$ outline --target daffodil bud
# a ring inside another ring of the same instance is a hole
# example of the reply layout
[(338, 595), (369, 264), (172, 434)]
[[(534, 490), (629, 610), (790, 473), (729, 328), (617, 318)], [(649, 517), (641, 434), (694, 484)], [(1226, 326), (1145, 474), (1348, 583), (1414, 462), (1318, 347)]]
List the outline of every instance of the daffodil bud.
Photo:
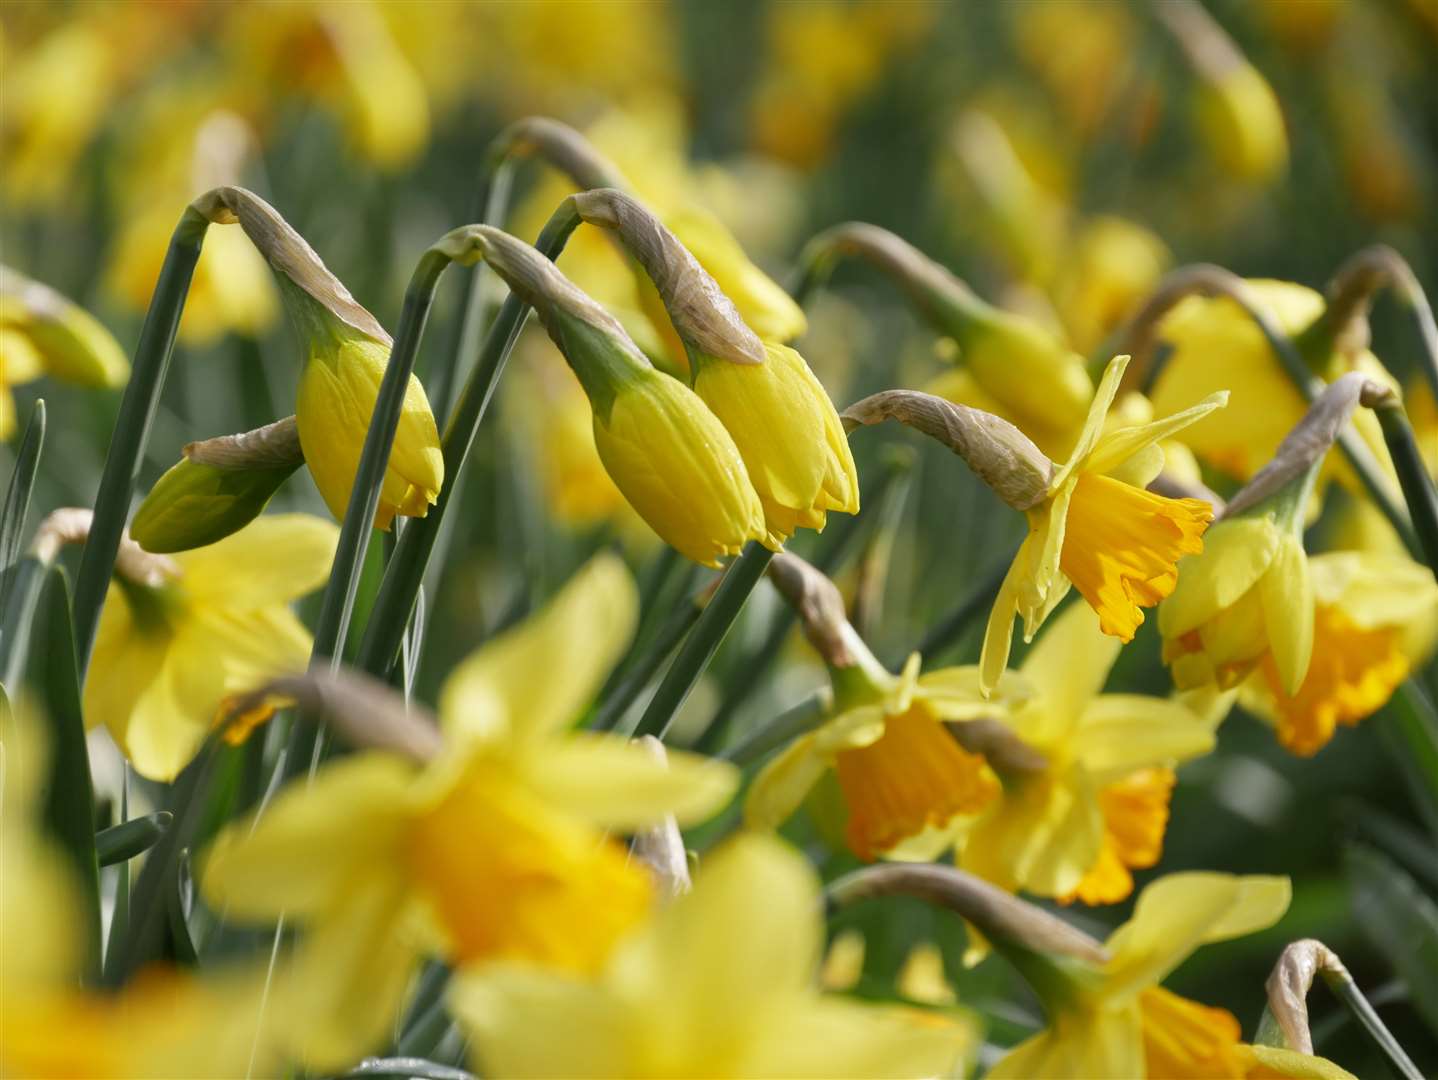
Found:
[(296, 419), (292, 416), (255, 431), (188, 444), (180, 462), (168, 469), (147, 495), (130, 523), (130, 535), (147, 551), (164, 553), (182, 551), (214, 543), (246, 526), (262, 512), (275, 492), (304, 462)]
[(504, 232), (485, 226), (470, 226), (449, 235), (444, 251), (461, 262), (480, 257), (519, 295), (531, 305), (583, 386), (592, 407), (595, 445), (604, 467), (631, 505), (660, 537), (695, 562), (715, 566), (721, 557), (738, 553), (749, 539), (766, 539), (763, 509), (733, 439), (697, 394), (679, 381), (655, 370), (614, 318), (576, 286), (536, 250)]
[(1035, 439), (1050, 435), (1055, 446), (1070, 442), (1084, 420), (1094, 390), (1082, 358), (1044, 328), (1028, 319), (990, 306), (949, 271), (894, 234), (872, 225), (850, 222), (826, 231), (811, 242), (804, 259), (820, 273), (840, 255), (860, 256), (894, 279), (933, 328), (958, 343), (962, 361), (982, 390)]
[[(111, 333), (93, 316), (51, 288), (33, 280), (8, 267), (0, 266), (0, 328), (5, 331), (6, 348), (5, 367), (11, 367), (11, 348), (25, 348), (38, 359), (41, 369), (64, 380), (90, 386), (117, 386), (123, 384), (129, 375), (129, 362)], [(21, 381), (8, 370), (0, 379), (1, 384)]]
[(1194, 100), (1197, 124), (1219, 167), (1240, 181), (1255, 183), (1271, 182), (1287, 165), (1288, 143), (1281, 109), (1273, 90), (1198, 0), (1180, 0), (1155, 7), (1155, 12), (1182, 49), (1199, 82)]
[[(218, 187), (193, 202), (194, 209), (220, 225), (237, 222), (275, 270), (284, 302), (305, 351), (296, 407), (299, 438), (311, 476), (334, 517), (343, 519), (393, 341), (371, 313), (357, 302), (298, 233), (268, 203), (241, 187)], [(388, 530), (395, 515), (423, 517), (437, 498), (444, 479), (444, 464), (435, 420), (421, 383), (411, 374), (382, 486), (374, 527)]]
[(715, 280), (665, 225), (634, 199), (618, 191), (600, 189), (571, 197), (582, 219), (610, 229), (647, 274), (689, 359), (695, 389), (733, 437), (764, 508), (769, 544), (777, 547), (799, 527), (823, 528), (828, 510), (856, 513), (860, 507), (856, 468), (831, 400), (800, 355), (788, 346), (762, 342)]
[(1306, 998), (1316, 976), (1321, 972), (1327, 981), (1352, 982), (1352, 977), (1337, 954), (1317, 939), (1303, 939), (1291, 943), (1284, 949), (1265, 983), (1268, 1001), (1267, 1016), (1271, 1016), (1281, 1034), (1280, 1045), (1307, 1055), (1314, 1052)]
[(863, 399), (843, 411), (842, 418), (847, 427), (878, 424), (892, 418), (935, 439), (963, 458), (978, 477), (1015, 510), (1030, 510), (1045, 499), (1055, 466), (1021, 430), (997, 416), (918, 391), (890, 390)]

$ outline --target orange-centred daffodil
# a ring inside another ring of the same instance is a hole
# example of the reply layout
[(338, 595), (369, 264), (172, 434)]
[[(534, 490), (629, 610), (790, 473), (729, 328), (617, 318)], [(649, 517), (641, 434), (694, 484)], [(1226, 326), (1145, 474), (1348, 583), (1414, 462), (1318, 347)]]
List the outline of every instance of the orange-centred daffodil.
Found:
[(298, 1056), (319, 1068), (335, 1068), (374, 1046), (386, 1031), (419, 956), (433, 950), (459, 966), (507, 959), (588, 974), (601, 969), (613, 944), (646, 914), (653, 889), (648, 871), (602, 830), (641, 828), (673, 814), (683, 823), (705, 818), (731, 795), (737, 779), (731, 766), (671, 751), (666, 765), (639, 746), (608, 735), (571, 734), (566, 729), (629, 643), (636, 619), (637, 591), (617, 556), (593, 559), (540, 613), (476, 651), (445, 682), (439, 703), (444, 746), (425, 766), (386, 752), (363, 751), (323, 768), (312, 782), (283, 791), (258, 821), (235, 824), (220, 836), (204, 861), (202, 885), (217, 910), (244, 920), (272, 920), (285, 913), (309, 928), (280, 990)]
[[(1200, 946), (1249, 934), (1273, 925), (1286, 910), (1292, 893), (1288, 878), (1195, 872), (1166, 875), (1141, 892), (1131, 919), (1115, 931), (1105, 943), (1111, 958), (1099, 969), (1054, 966), (1053, 979), (1035, 987), (1043, 999), (1049, 1026), (1011, 1051), (988, 1074), (1000, 1080), (1076, 1080), (1080, 1078), (1147, 1078), (1165, 1080), (1259, 1076), (1266, 1058), (1303, 1057), (1242, 1045), (1239, 1021), (1226, 1010), (1205, 1006), (1164, 989), (1159, 983)], [(1280, 1073), (1297, 1076), (1326, 1074)]]
[(169, 781), (187, 764), (212, 726), (224, 698), (277, 675), (303, 670), (309, 659), (311, 636), (287, 605), (323, 584), (329, 573), (339, 532), (333, 524), (308, 514), (265, 515), (218, 543), (154, 561), (160, 581), (134, 582), (119, 571), (108, 589), (84, 690), (84, 711), (87, 726), (105, 725), (141, 776)]
[(919, 654), (913, 654), (898, 678), (887, 673), (869, 656), (862, 669), (834, 673), (839, 686), (837, 707), (821, 727), (798, 738), (763, 768), (749, 789), (745, 806), (746, 824), (756, 828), (776, 828), (789, 818), (828, 770), (834, 771), (846, 808), (845, 840), (858, 857), (871, 860), (887, 854), (918, 835), (952, 826), (956, 818), (978, 812), (998, 794), (998, 781), (983, 756), (964, 749), (945, 727), (945, 722), (975, 718), (993, 711), (978, 694), (977, 673), (973, 668), (952, 668), (921, 675)]
[(1112, 903), (1126, 898), (1134, 887), (1130, 870), (1155, 865), (1161, 853), (1175, 766), (1213, 749), (1213, 731), (1200, 717), (1173, 701), (1137, 694), (1100, 692), (1122, 646), (1116, 638), (1100, 633), (1093, 611), (1076, 603), (1051, 624), (1015, 675), (1006, 676), (996, 695), (993, 716), (1042, 757), (1034, 768), (1000, 770), (1002, 794), (958, 833), (959, 866), (1004, 888), (1088, 903)]
[(1272, 653), (1265, 655), (1258, 670), (1241, 686), (1240, 699), (1246, 708), (1275, 726), (1279, 742), (1298, 755), (1310, 756), (1328, 743), (1338, 724), (1353, 725), (1377, 711), (1412, 670), (1430, 655), (1438, 632), (1438, 584), (1429, 570), (1401, 555), (1344, 551), (1315, 555), (1307, 559), (1314, 599), (1313, 644), (1307, 673), (1296, 692), (1286, 692)]
[(1129, 358), (1119, 355), (1110, 362), (1092, 402), (1083, 430), (1066, 463), (1054, 470), (1039, 500), (1026, 510), (1030, 528), (1000, 589), (989, 619), (980, 663), (983, 687), (991, 692), (1008, 660), (1014, 614), (1023, 615), (1025, 639), (1030, 640), (1072, 584), (1098, 614), (1102, 631), (1128, 642), (1144, 619), (1142, 608), (1154, 605), (1172, 592), (1178, 580), (1177, 560), (1203, 549), (1202, 536), (1214, 513), (1210, 504), (1199, 499), (1172, 499), (1144, 490), (1162, 468), (1163, 456), (1156, 443), (1226, 404), (1227, 394), (1219, 391), (1197, 404), (1150, 423), (1103, 433), (1104, 422)]
[(866, 1005), (819, 993), (813, 983), (822, 947), (819, 882), (804, 860), (772, 838), (741, 836), (703, 862), (693, 892), (676, 900), (617, 947), (595, 981), (512, 965), (495, 965), (457, 978), (450, 1005), (474, 1036), (474, 1056), (485, 1074), (521, 1077), (631, 1077), (720, 1076), (742, 1078), (821, 1076), (947, 1076), (973, 1047), (974, 1031), (966, 1019), (939, 1012)]

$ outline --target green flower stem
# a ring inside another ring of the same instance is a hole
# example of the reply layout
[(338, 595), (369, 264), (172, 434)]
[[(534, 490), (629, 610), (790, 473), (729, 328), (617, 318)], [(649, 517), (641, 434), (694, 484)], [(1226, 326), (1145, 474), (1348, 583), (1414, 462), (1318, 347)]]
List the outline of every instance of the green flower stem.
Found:
[(694, 687), (775, 554), (756, 542), (750, 541), (741, 554), (729, 567), (713, 597), (683, 644), (641, 717), (633, 733), (635, 738), (653, 734), (662, 740), (668, 732), (675, 715)]
[[(529, 305), (511, 292), (503, 304), (442, 438), (446, 482), (427, 515), (408, 523), (389, 562), (356, 659), (357, 668), (381, 676), (393, 662), (414, 609), (418, 591), (445, 516), (462, 485), (463, 472), (480, 425), (529, 310)], [(535, 246), (548, 259), (556, 259), (580, 221), (571, 208), (563, 204), (545, 226)]]
[(1395, 1071), (1406, 1080), (1423, 1080), (1423, 1075), (1387, 1027), (1347, 971), (1324, 968), (1321, 972), (1322, 977), (1332, 992), (1343, 1002), (1394, 1067)]
[(828, 716), (832, 705), (833, 695), (826, 687), (817, 690), (776, 718), (750, 732), (738, 742), (720, 751), (716, 756), (742, 767), (753, 763), (792, 740), (818, 727)]
[(1438, 574), (1438, 495), (1418, 448), (1411, 426), (1401, 405), (1396, 400), (1375, 409), (1421, 548), (1430, 568)]
[[(713, 754), (723, 743), (739, 710), (759, 686), (778, 659), (784, 642), (795, 625), (797, 614), (790, 605), (784, 604), (771, 617), (770, 626), (761, 643), (744, 665), (745, 678), (732, 685), (713, 716), (694, 742), (694, 750)], [(864, 507), (859, 517), (840, 521), (835, 527), (837, 533), (816, 557), (813, 566), (826, 576), (832, 577), (846, 565), (883, 516), (871, 508), (883, 508), (897, 481), (908, 474), (914, 465), (912, 456), (886, 458), (878, 480), (864, 494)]]
[(612, 729), (640, 691), (653, 677), (663, 663), (698, 622), (703, 610), (697, 597), (681, 603), (671, 614), (669, 619), (654, 635), (646, 651), (609, 693), (604, 695), (589, 727), (598, 731), (607, 731)]
[(80, 680), (84, 682), (102, 607), (129, 512), (133, 490), (165, 380), (187, 294), (209, 222), (194, 207), (187, 207), (174, 231), (142, 329), (96, 497), (93, 520), (77, 574), (73, 609)]
[[(1307, 402), (1313, 402), (1326, 386), (1313, 372), (1299, 347), (1268, 315), (1254, 304), (1244, 280), (1226, 269), (1211, 264), (1194, 264), (1177, 269), (1166, 276), (1131, 322), (1113, 340), (1117, 342), (1116, 351), (1133, 353), (1140, 361), (1130, 369), (1129, 379), (1143, 380), (1144, 359), (1150, 355), (1162, 318), (1188, 295), (1222, 296), (1237, 305), (1257, 326), (1291, 382)], [(1372, 500), (1415, 557), (1421, 557), (1422, 547), (1407, 512), (1390, 494), (1388, 483), (1365, 445), (1350, 424), (1338, 435), (1338, 446)], [(1103, 355), (1109, 355), (1110, 343), (1105, 343)]]

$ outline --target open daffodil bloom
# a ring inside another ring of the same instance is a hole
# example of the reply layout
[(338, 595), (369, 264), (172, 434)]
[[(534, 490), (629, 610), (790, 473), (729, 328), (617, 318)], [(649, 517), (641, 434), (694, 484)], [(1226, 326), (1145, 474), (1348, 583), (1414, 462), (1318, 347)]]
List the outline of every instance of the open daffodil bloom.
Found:
[(616, 949), (594, 983), (556, 972), (501, 964), (460, 976), (450, 998), (453, 1008), (474, 1035), (475, 1054), (486, 1075), (522, 1077), (673, 1077), (946, 1076), (973, 1046), (974, 1029), (964, 1019), (938, 1012), (869, 1006), (818, 993), (812, 984), (822, 945), (818, 882), (801, 858), (769, 838), (742, 837), (704, 861), (693, 892), (676, 900)]
[[(1111, 958), (1100, 970), (1058, 977), (1049, 988), (1039, 990), (1048, 1013), (1049, 1028), (1013, 1049), (988, 1074), (1003, 1080), (1068, 1080), (1075, 1078), (1122, 1077), (1162, 1080), (1263, 1075), (1261, 1048), (1241, 1045), (1239, 1023), (1231, 1013), (1186, 999), (1163, 988), (1160, 981), (1200, 946), (1249, 934), (1273, 925), (1288, 907), (1291, 891), (1287, 878), (1193, 872), (1167, 875), (1142, 890), (1132, 918), (1111, 935), (1106, 943)], [(1307, 1075), (1343, 1076), (1342, 1070)]]
[(737, 778), (728, 765), (671, 752), (667, 766), (641, 748), (616, 737), (570, 734), (563, 728), (590, 699), (612, 664), (627, 646), (636, 618), (637, 592), (618, 558), (602, 555), (588, 565), (541, 613), (480, 649), (453, 673), (440, 696), (444, 748), (425, 766), (389, 753), (361, 752), (323, 769), (313, 782), (283, 791), (258, 822), (243, 822), (222, 834), (206, 859), (202, 884), (218, 909), (244, 919), (297, 918), (311, 928), (282, 987), (299, 1054), (320, 1069), (336, 1067), (379, 1041), (420, 955), (431, 948), (459, 965), (507, 958), (584, 973), (599, 969), (614, 942), (645, 914), (653, 891), (648, 873), (602, 830), (641, 828), (673, 814), (686, 823), (706, 816), (730, 796)]
[[(1100, 633), (1092, 610), (1075, 603), (1046, 631), (1014, 677), (1007, 675), (994, 702), (1006, 706), (994, 714), (1040, 756), (1041, 768), (1001, 771), (1002, 794), (960, 834), (960, 866), (1009, 890), (1090, 903), (1112, 903), (1126, 898), (1133, 888), (1131, 869), (1155, 865), (1161, 852), (1175, 765), (1210, 751), (1215, 741), (1210, 727), (1188, 709), (1164, 699), (1135, 694), (1100, 693), (1121, 647), (1116, 638)], [(1012, 686), (1023, 686), (1023, 697), (1012, 700)]]
[(264, 516), (219, 542), (159, 561), (161, 582), (133, 582), (121, 572), (109, 586), (84, 691), (84, 711), (87, 725), (105, 724), (138, 772), (149, 779), (170, 780), (187, 764), (212, 725), (225, 698), (281, 674), (303, 670), (309, 658), (312, 637), (287, 605), (323, 584), (330, 570), (339, 531), (333, 524), (307, 514)]
[(1198, 404), (1151, 423), (1103, 433), (1104, 421), (1129, 359), (1121, 355), (1110, 362), (1094, 398), (1084, 428), (1067, 462), (1055, 470), (1040, 499), (1026, 510), (1030, 529), (1001, 587), (989, 619), (980, 664), (984, 689), (991, 692), (1008, 660), (1014, 614), (1023, 615), (1025, 639), (1030, 640), (1072, 584), (1098, 614), (1102, 631), (1129, 642), (1143, 619), (1142, 608), (1153, 606), (1175, 589), (1179, 558), (1203, 550), (1202, 536), (1214, 512), (1203, 500), (1167, 498), (1144, 490), (1162, 468), (1163, 457), (1156, 443), (1226, 404), (1227, 393), (1217, 392)]

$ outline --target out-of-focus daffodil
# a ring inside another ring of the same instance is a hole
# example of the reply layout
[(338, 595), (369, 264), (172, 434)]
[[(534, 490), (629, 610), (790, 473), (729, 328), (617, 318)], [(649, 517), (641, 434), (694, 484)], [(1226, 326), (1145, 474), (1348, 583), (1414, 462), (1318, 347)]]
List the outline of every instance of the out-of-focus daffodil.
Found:
[(587, 974), (601, 969), (613, 943), (645, 915), (653, 889), (647, 871), (600, 830), (641, 828), (673, 814), (686, 823), (705, 817), (731, 795), (737, 778), (731, 766), (671, 751), (666, 763), (617, 737), (568, 733), (566, 726), (591, 697), (632, 636), (638, 604), (635, 587), (618, 558), (601, 555), (580, 572), (540, 614), (485, 645), (457, 668), (443, 687), (439, 706), (445, 745), (426, 767), (388, 753), (364, 751), (323, 769), (312, 783), (284, 791), (258, 821), (237, 824), (221, 835), (205, 861), (202, 882), (217, 908), (243, 919), (275, 919), (284, 911), (310, 927), (281, 993), (304, 1059), (319, 1068), (336, 1068), (373, 1046), (387, 1029), (418, 958), (430, 948), (460, 965), (512, 959)]
[(1018, 5), (1006, 12), (1013, 20), (1016, 44), (1023, 58), (1041, 77), (1056, 106), (1088, 137), (1104, 122), (1136, 54), (1134, 16), (1125, 8), (1092, 0), (1081, 0), (1077, 3)]
[(1099, 615), (1103, 631), (1128, 642), (1144, 619), (1142, 608), (1155, 605), (1175, 589), (1178, 559), (1203, 549), (1202, 535), (1213, 515), (1211, 504), (1195, 499), (1171, 499), (1144, 490), (1162, 468), (1162, 452), (1155, 444), (1224, 405), (1227, 396), (1223, 391), (1155, 422), (1102, 434), (1103, 424), (1127, 364), (1127, 357), (1117, 357), (1108, 365), (1080, 437), (1066, 463), (1053, 471), (1040, 499), (1026, 511), (1030, 529), (1001, 587), (988, 623), (981, 661), (984, 687), (992, 689), (1008, 660), (1014, 614), (1023, 615), (1025, 638), (1029, 641), (1072, 584)]
[(1157, 697), (1100, 692), (1121, 648), (1118, 639), (1100, 632), (1093, 611), (1076, 603), (1051, 625), (1014, 676), (1007, 676), (995, 698), (995, 718), (1042, 757), (1032, 768), (1000, 770), (1002, 793), (973, 821), (959, 830), (959, 865), (1007, 889), (1094, 904), (1126, 899), (1134, 886), (1130, 870), (1155, 865), (1161, 853), (1175, 765), (1209, 751), (1215, 741), (1210, 727), (1184, 707)]
[[(1222, 416), (1210, 416), (1187, 427), (1179, 438), (1205, 462), (1245, 482), (1272, 458), (1281, 440), (1305, 413), (1308, 405), (1283, 370), (1257, 325), (1228, 298), (1185, 297), (1163, 318), (1157, 337), (1172, 348), (1154, 383), (1151, 395), (1156, 410), (1163, 413), (1223, 388), (1230, 391), (1229, 407)], [(1322, 295), (1304, 286), (1283, 281), (1249, 280), (1245, 284), (1253, 300), (1285, 334), (1294, 335), (1307, 328), (1325, 309)], [(1336, 351), (1316, 373), (1330, 383), (1349, 370), (1392, 385), (1392, 378), (1373, 354), (1365, 349), (1348, 358)], [(1387, 452), (1376, 419), (1364, 410), (1352, 419), (1370, 452), (1390, 470)], [(1358, 484), (1344, 463), (1336, 459), (1324, 468), (1353, 488)]]
[(1053, 285), (1055, 305), (1075, 347), (1084, 352), (1094, 349), (1150, 294), (1169, 265), (1170, 257), (1167, 247), (1157, 235), (1137, 223), (1115, 216), (1103, 215), (1087, 220), (1079, 227)]
[(950, 668), (921, 675), (918, 654), (913, 655), (898, 678), (886, 673), (875, 662), (863, 664), (862, 675), (838, 674), (842, 684), (838, 707), (822, 727), (799, 738), (764, 767), (750, 788), (745, 806), (746, 823), (755, 828), (776, 828), (788, 818), (829, 769), (837, 778), (847, 812), (845, 840), (858, 857), (869, 861), (891, 852), (923, 833), (950, 828), (958, 817), (979, 812), (999, 793), (999, 782), (982, 755), (964, 750), (945, 727), (945, 721), (974, 719), (993, 710), (977, 693), (977, 672), (971, 668)]
[(225, 698), (277, 675), (303, 670), (309, 657), (312, 638), (287, 605), (325, 583), (339, 534), (333, 524), (304, 514), (264, 516), (219, 543), (154, 561), (159, 581), (139, 582), (118, 574), (107, 592), (84, 690), (84, 711), (87, 725), (105, 724), (141, 776), (169, 781), (186, 765), (210, 729)]
[(111, 333), (90, 314), (52, 289), (7, 267), (0, 267), (0, 442), (11, 437), (15, 427), (15, 408), (10, 388), (46, 374), (83, 385), (111, 387), (123, 384), (129, 375), (129, 362)]
[(133, 1077), (243, 1077), (254, 1067), (267, 1070), (277, 1064), (257, 1041), (262, 1003), (263, 972), (231, 971), (204, 975), (161, 969), (148, 970), (114, 992), (89, 991), (79, 986), (83, 933), (79, 893), (67, 863), (40, 826), (40, 801), (45, 779), (46, 728), (23, 701), (13, 712), (0, 711), (0, 901), (0, 938), (5, 942), (0, 988), (5, 1004), (5, 1036), (0, 1045), (0, 1074), (41, 1079), (83, 1076), (104, 1080), (126, 1080)]
[(938, 1012), (871, 1006), (819, 994), (811, 984), (822, 941), (818, 882), (806, 862), (774, 840), (743, 836), (705, 861), (692, 893), (679, 898), (616, 949), (595, 983), (506, 964), (459, 976), (450, 1004), (475, 1037), (475, 1057), (484, 1072), (514, 1077), (833, 1076), (946, 1076), (971, 1049), (974, 1032), (967, 1019)]
[(1314, 599), (1312, 660), (1298, 691), (1287, 693), (1272, 654), (1265, 655), (1260, 668), (1245, 684), (1240, 696), (1244, 706), (1274, 725), (1280, 742), (1294, 753), (1309, 756), (1329, 742), (1338, 724), (1355, 725), (1386, 703), (1396, 687), (1430, 654), (1438, 631), (1438, 585), (1428, 569), (1400, 555), (1351, 551), (1319, 554), (1307, 559)]
[[(344, 516), (392, 344), (333, 316), (329, 310), (281, 274), (282, 293), (304, 347), (304, 364), (296, 400), (296, 416), (305, 462), (332, 515), (341, 520)], [(401, 415), (383, 480), (374, 527), (388, 530), (396, 515), (423, 517), (437, 498), (445, 476), (437, 426), (422, 385), (412, 374), (405, 393)]]
[(1238, 1020), (1226, 1010), (1204, 1006), (1162, 988), (1161, 980), (1200, 946), (1249, 934), (1273, 925), (1288, 907), (1292, 889), (1287, 878), (1192, 872), (1167, 875), (1146, 887), (1140, 894), (1132, 918), (1113, 933), (1105, 944), (1112, 958), (1098, 971), (1066, 975), (1055, 966), (1052, 981), (1035, 987), (1044, 1000), (1049, 1026), (1014, 1049), (997, 1063), (988, 1075), (1005, 1080), (1072, 1080), (1077, 1077), (1130, 1077), (1172, 1080), (1207, 1077), (1246, 1077), (1255, 1061), (1263, 1063), (1262, 1049), (1242, 1046)]

